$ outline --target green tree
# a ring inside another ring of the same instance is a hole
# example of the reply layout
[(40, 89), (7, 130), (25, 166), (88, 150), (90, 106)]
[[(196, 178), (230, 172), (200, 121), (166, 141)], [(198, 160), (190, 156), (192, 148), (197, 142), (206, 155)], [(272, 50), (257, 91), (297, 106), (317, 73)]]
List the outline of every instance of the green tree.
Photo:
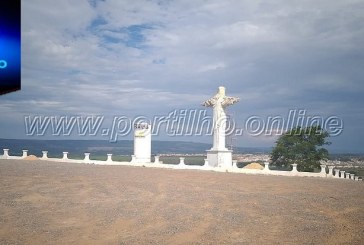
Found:
[(271, 160), (273, 165), (280, 165), (289, 166), (292, 164), (296, 163), (298, 171), (314, 171), (314, 169), (320, 167), (320, 160), (328, 160), (328, 151), (321, 146), (332, 144), (326, 140), (329, 136), (328, 132), (324, 131), (320, 126), (310, 126), (312, 127), (302, 128), (300, 127), (294, 128), (280, 136), (271, 154)]

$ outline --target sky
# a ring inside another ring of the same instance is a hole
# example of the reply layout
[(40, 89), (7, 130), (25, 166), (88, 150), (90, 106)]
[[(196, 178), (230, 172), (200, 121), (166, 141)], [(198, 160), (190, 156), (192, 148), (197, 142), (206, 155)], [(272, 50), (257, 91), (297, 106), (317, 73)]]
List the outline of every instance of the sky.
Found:
[[(238, 125), (244, 125), (248, 118), (256, 116), (265, 121), (268, 116), (287, 117), (289, 110), (305, 110), (307, 114), (327, 118), (334, 116), (342, 120), (343, 130), (339, 135), (330, 137), (331, 148), (343, 152), (364, 152), (364, 80), (364, 2), (356, 0), (277, 1), (211, 0), (178, 1), (106, 0), (60, 0), (56, 1), (28, 0), (22, 2), (22, 91), (0, 96), (0, 138), (35, 138), (26, 135), (24, 121), (25, 116), (74, 116), (101, 115), (105, 117), (105, 122), (112, 121), (114, 116), (125, 116), (131, 118), (142, 115), (148, 118), (158, 115), (168, 115), (172, 110), (195, 109), (206, 109), (200, 105), (216, 93), (218, 86), (225, 86), (227, 95), (240, 97), (240, 102), (227, 108)], [(273, 145), (278, 136), (254, 136), (246, 133), (237, 137), (234, 144), (241, 146), (268, 147)], [(171, 137), (162, 133), (153, 137), (154, 139), (210, 142), (212, 137), (204, 136)], [(53, 139), (68, 137), (46, 136)]]

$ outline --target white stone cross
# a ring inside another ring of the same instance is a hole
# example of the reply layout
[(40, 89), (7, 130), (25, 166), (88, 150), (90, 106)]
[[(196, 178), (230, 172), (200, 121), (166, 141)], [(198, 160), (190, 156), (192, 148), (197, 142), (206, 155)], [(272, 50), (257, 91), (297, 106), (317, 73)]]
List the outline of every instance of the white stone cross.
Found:
[(226, 130), (226, 126), (227, 118), (225, 110), (226, 107), (238, 102), (240, 98), (236, 97), (230, 97), (225, 95), (225, 87), (220, 86), (216, 95), (204, 102), (202, 105), (206, 107), (213, 107), (213, 146), (211, 150), (227, 150), (225, 143)]

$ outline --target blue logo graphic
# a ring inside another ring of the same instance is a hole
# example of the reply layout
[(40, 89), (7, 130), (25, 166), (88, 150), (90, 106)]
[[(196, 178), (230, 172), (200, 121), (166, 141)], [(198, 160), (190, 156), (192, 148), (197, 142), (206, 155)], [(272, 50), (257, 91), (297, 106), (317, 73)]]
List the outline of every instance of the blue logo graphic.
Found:
[(0, 60), (0, 69), (5, 69), (7, 66), (7, 61), (4, 60)]
[(0, 0), (0, 95), (19, 90), (21, 89), (21, 51), (21, 29), (20, 6), (21, 0), (16, 0), (6, 1)]

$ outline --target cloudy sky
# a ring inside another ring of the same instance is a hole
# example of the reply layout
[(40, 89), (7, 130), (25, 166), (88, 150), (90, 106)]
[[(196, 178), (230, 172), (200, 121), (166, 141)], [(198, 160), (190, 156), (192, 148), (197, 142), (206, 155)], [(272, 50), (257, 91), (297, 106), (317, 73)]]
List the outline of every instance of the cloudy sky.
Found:
[[(0, 96), (0, 138), (26, 138), (24, 126), (24, 115), (104, 115), (107, 119), (117, 115), (125, 115), (132, 118), (138, 115), (165, 115), (175, 109), (202, 108), (201, 103), (216, 93), (218, 85), (224, 85), (229, 95), (241, 97), (240, 103), (229, 107), (229, 111), (240, 125), (250, 116), (265, 118), (271, 115), (286, 117), (290, 109), (306, 109), (308, 114), (328, 117), (333, 115), (343, 119), (345, 129), (339, 136), (331, 137), (332, 148), (344, 151), (364, 152), (364, 47), (364, 2), (360, 0), (271, 1), (217, 0), (172, 1), (112, 0), (60, 0), (56, 1), (28, 0), (22, 2), (22, 91)], [(276, 138), (264, 136), (253, 137), (246, 134), (237, 138), (237, 146), (272, 146)], [(188, 137), (184, 140), (205, 142), (211, 139), (207, 137)], [(174, 140), (170, 137), (160, 136), (155, 138)]]

